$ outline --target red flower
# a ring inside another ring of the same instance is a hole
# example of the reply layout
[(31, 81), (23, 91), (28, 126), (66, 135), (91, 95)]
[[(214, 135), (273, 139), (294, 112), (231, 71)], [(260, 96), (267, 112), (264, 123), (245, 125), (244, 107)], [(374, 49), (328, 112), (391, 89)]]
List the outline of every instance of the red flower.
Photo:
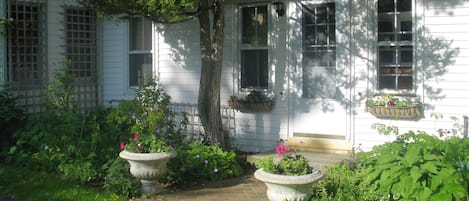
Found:
[(390, 107), (394, 107), (395, 106), (395, 102), (391, 100), (387, 102), (387, 105)]
[(120, 149), (123, 150), (124, 150), (125, 146), (125, 144), (121, 142), (120, 145)]
[(134, 141), (138, 141), (139, 137), (139, 133), (137, 132), (135, 133), (134, 134)]

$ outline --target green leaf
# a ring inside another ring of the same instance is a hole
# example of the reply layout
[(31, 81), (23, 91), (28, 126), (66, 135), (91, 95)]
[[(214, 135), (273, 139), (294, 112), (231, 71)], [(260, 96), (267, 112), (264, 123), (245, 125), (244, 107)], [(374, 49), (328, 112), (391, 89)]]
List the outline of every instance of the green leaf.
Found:
[(418, 191), (417, 194), (417, 201), (428, 201), (432, 193), (432, 190), (428, 189), (430, 188), (425, 187), (422, 191)]
[(420, 157), (419, 156), (420, 149), (416, 146), (415, 145), (413, 146), (408, 146), (407, 149), (408, 149), (405, 155), (402, 160), (403, 164), (408, 167), (410, 167), (412, 166), (419, 161)]
[(417, 183), (417, 181), (421, 178), (422, 174), (422, 171), (416, 166), (415, 166), (411, 168), (410, 171), (410, 175), (412, 179), (412, 183)]
[(421, 166), (422, 169), (432, 173), (436, 174), (440, 171), (438, 171), (438, 167), (435, 165), (439, 163), (432, 161), (430, 161), (426, 163)]

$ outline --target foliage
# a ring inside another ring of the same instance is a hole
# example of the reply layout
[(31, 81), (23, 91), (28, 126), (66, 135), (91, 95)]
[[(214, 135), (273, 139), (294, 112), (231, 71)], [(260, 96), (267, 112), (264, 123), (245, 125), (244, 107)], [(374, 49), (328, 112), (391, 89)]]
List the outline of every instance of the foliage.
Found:
[(132, 108), (129, 108), (127, 103), (124, 103), (124, 107), (125, 111), (118, 112), (125, 116), (123, 117), (118, 117), (117, 121), (121, 121), (123, 123), (122, 127), (129, 127), (133, 134), (132, 138), (129, 139), (129, 143), (125, 144), (125, 149), (132, 152), (142, 153), (163, 152), (171, 151), (168, 144), (181, 144), (184, 139), (184, 133), (186, 128), (187, 120), (184, 115), (181, 119), (177, 119), (175, 113), (169, 109), (170, 98), (159, 84), (152, 80), (147, 82), (143, 85), (137, 88), (136, 93), (136, 98), (131, 102)]
[(392, 94), (385, 94), (383, 95), (379, 95), (367, 100), (366, 105), (367, 103), (367, 106), (375, 107), (377, 106), (384, 107), (403, 108), (415, 106), (417, 104), (416, 101), (406, 97), (402, 97), (396, 96)]
[(61, 173), (66, 177), (85, 183), (102, 182), (106, 170), (100, 169), (107, 161), (115, 157), (119, 150), (118, 144), (123, 138), (121, 128), (117, 127), (108, 115), (112, 109), (106, 109), (102, 107), (98, 107), (93, 111), (82, 114), (77, 109), (79, 105), (71, 104), (74, 88), (67, 85), (72, 85), (73, 78), (66, 68), (61, 70), (57, 74), (57, 80), (53, 82), (48, 86), (48, 99), (46, 111), (31, 115), (28, 119), (23, 129), (17, 134), (15, 143), (9, 150), (7, 156), (7, 161), (18, 166), (25, 166), (35, 170)]
[[(277, 156), (282, 159), (275, 163), (273, 156), (270, 156), (256, 161), (256, 167), (261, 168), (265, 171), (275, 174), (280, 174), (289, 175), (293, 176), (304, 175), (312, 173), (312, 167), (309, 166), (307, 159), (303, 156), (298, 154), (294, 154), (288, 153), (290, 151), (289, 148), (283, 145), (280, 145), (276, 147)], [(282, 154), (287, 153), (285, 156)]]
[(259, 91), (253, 90), (245, 97), (241, 98), (237, 96), (230, 96), (230, 101), (237, 101), (254, 102), (252, 103), (259, 102), (272, 101), (274, 98), (275, 97), (271, 94), (265, 94)]
[(358, 154), (358, 162), (363, 165), (363, 169), (359, 171), (363, 179), (364, 185), (368, 186), (375, 191), (388, 200), (461, 200), (468, 199), (468, 193), (469, 189), (468, 182), (469, 171), (468, 167), (469, 155), (469, 138), (462, 139), (455, 137), (444, 140), (428, 135), (423, 132), (409, 132), (399, 136), (396, 141), (375, 147), (372, 151)]
[(14, 22), (14, 19), (13, 18), (9, 18), (1, 17), (0, 20), (0, 36), (6, 36), (7, 32), (7, 29), (10, 24)]
[(347, 161), (342, 164), (334, 165), (328, 167), (327, 173), (324, 178), (315, 184), (313, 195), (313, 200), (322, 201), (373, 201), (380, 200), (379, 195), (372, 190), (369, 186), (365, 185), (362, 181), (362, 176), (356, 172), (359, 170), (355, 161)]
[(78, 109), (78, 101), (74, 99), (74, 89), (75, 91), (74, 82), (74, 76), (71, 70), (72, 66), (71, 65), (71, 61), (64, 61), (62, 65), (64, 66), (55, 71), (54, 75), (54, 79), (48, 84), (47, 89), (47, 95), (48, 99), (47, 102), (47, 106), (54, 110), (60, 111), (65, 110)]
[(125, 1), (103, 0), (78, 0), (83, 4), (88, 7), (89, 6), (93, 7), (97, 11), (99, 16), (106, 18), (113, 15), (119, 15), (126, 14), (122, 17), (127, 17), (139, 15), (148, 17), (150, 19), (157, 22), (168, 23), (174, 23), (183, 21), (194, 18), (195, 12), (188, 12), (188, 10), (195, 10), (196, 4), (199, 1), (190, 0), (168, 1)]
[(26, 115), (22, 108), (18, 104), (18, 97), (14, 95), (8, 87), (4, 87), (4, 88), (0, 90), (0, 134), (0, 138), (3, 143), (9, 143), (14, 133), (18, 131), (22, 127), (24, 122), (26, 118)]
[(130, 174), (129, 170), (130, 166), (128, 162), (118, 157), (114, 159), (107, 162), (103, 168), (107, 170), (107, 174), (105, 178), (104, 185), (104, 189), (108, 191), (112, 192), (124, 197), (132, 197), (137, 195), (140, 184), (138, 180)]
[(18, 167), (11, 167), (3, 165), (0, 168), (0, 192), (10, 195), (19, 200), (36, 201), (42, 201), (46, 200), (51, 201), (62, 201), (66, 200), (71, 201), (94, 201), (98, 200), (107, 201), (124, 201), (126, 197), (121, 197), (107, 191), (103, 191), (87, 186), (83, 186), (49, 173)]
[(170, 182), (178, 184), (183, 184), (196, 182), (204, 180), (215, 181), (219, 181), (224, 179), (242, 174), (242, 170), (236, 160), (236, 155), (234, 152), (222, 150), (219, 146), (210, 144), (204, 136), (199, 136), (196, 140), (192, 140), (189, 144), (178, 147), (176, 149), (178, 156), (172, 159), (168, 165), (169, 169), (168, 177), (167, 178)]

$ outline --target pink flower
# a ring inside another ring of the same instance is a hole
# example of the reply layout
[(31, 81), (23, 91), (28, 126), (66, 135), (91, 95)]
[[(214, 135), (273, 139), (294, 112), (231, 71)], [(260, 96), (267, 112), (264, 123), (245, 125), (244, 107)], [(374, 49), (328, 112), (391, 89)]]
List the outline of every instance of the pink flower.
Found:
[(123, 150), (124, 150), (125, 146), (125, 144), (121, 142), (120, 145), (120, 149)]
[(290, 149), (286, 146), (282, 144), (280, 145), (278, 145), (275, 149), (276, 153), (277, 151), (277, 156), (280, 157), (282, 157), (284, 152), (285, 153), (286, 153), (290, 151)]
[(137, 132), (135, 133), (134, 134), (134, 141), (138, 141), (139, 137), (139, 133)]

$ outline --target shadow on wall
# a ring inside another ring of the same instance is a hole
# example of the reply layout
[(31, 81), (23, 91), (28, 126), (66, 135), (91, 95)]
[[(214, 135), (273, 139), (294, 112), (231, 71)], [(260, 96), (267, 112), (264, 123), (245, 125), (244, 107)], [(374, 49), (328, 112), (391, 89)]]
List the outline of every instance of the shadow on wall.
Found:
[[(325, 78), (335, 78), (333, 87), (336, 89), (331, 98), (318, 98), (289, 104), (295, 107), (301, 104), (306, 104), (304, 108), (314, 105), (320, 106), (323, 112), (335, 112), (340, 107), (345, 108), (347, 112), (358, 113), (358, 111), (347, 110), (354, 104), (364, 103), (366, 98), (375, 92), (377, 76), (376, 49), (377, 44), (373, 40), (376, 36), (376, 21), (375, 16), (369, 14), (377, 11), (363, 0), (358, 3), (339, 1), (335, 4), (338, 10), (348, 10), (349, 12), (336, 12), (336, 22), (344, 22), (344, 27), (337, 30), (336, 35), (343, 37), (339, 40), (344, 42), (337, 44), (336, 68), (326, 68), (325, 75), (314, 84), (318, 89), (330, 87), (330, 83)], [(440, 99), (445, 97), (442, 89), (435, 85), (429, 85), (423, 81), (431, 79), (438, 81), (438, 79), (448, 72), (448, 66), (453, 65), (460, 50), (451, 47), (452, 42), (441, 36), (434, 36), (424, 27), (418, 27), (414, 37), (417, 42), (415, 57), (419, 59), (415, 64), (416, 80), (416, 86), (423, 86), (424, 93), (417, 96), (425, 96), (431, 99)], [(160, 25), (157, 31), (162, 37), (166, 46), (159, 46), (160, 50), (168, 48), (168, 51), (160, 51), (158, 57), (168, 64), (166, 67), (172, 65), (190, 73), (186, 74), (192, 79), (199, 80), (200, 65), (199, 25), (196, 19), (182, 24)], [(276, 71), (286, 76), (275, 76), (276, 88), (286, 88), (287, 83), (297, 86), (301, 86), (303, 79), (297, 79), (289, 80), (291, 72), (285, 67), (287, 63), (293, 63), (277, 58), (272, 58), (273, 65), (277, 67)], [(293, 47), (302, 47), (281, 42), (286, 38), (286, 30), (281, 30), (278, 25), (272, 33), (274, 40), (278, 47), (286, 47), (286, 50), (292, 52), (290, 59), (294, 61), (301, 59), (294, 54), (302, 51), (293, 49)], [(440, 11), (452, 14), (452, 9), (466, 2), (466, 0), (427, 0), (425, 7), (435, 7), (444, 8)], [(285, 16), (277, 20), (281, 23), (293, 21), (289, 28), (291, 30), (302, 30), (300, 18)], [(233, 84), (231, 79), (222, 79), (221, 91), (233, 92)], [(302, 99), (302, 89), (294, 89), (289, 91), (291, 97), (289, 101)], [(273, 139), (279, 139), (280, 124), (272, 126), (269, 136)], [(355, 90), (359, 82), (366, 83), (366, 90), (360, 97)], [(293, 40), (302, 41), (302, 31), (292, 31), (289, 37)], [(264, 128), (265, 117), (260, 114), (255, 117), (257, 123), (256, 128)], [(358, 61), (368, 67), (354, 69)], [(236, 45), (237, 41), (228, 41), (231, 37), (225, 37), (225, 42)], [(273, 92), (280, 98), (285, 99), (278, 90)], [(225, 56), (224, 60), (236, 59)], [(301, 3), (297, 0), (296, 4), (301, 8)], [(174, 72), (178, 74), (183, 71), (179, 70)], [(226, 15), (231, 18), (236, 15)], [(302, 75), (296, 75), (293, 77), (302, 77)], [(185, 80), (178, 80), (174, 82), (182, 82)], [(230, 69), (225, 66), (223, 70)], [(260, 132), (264, 130), (255, 130)], [(234, 61), (223, 62), (229, 63)]]

